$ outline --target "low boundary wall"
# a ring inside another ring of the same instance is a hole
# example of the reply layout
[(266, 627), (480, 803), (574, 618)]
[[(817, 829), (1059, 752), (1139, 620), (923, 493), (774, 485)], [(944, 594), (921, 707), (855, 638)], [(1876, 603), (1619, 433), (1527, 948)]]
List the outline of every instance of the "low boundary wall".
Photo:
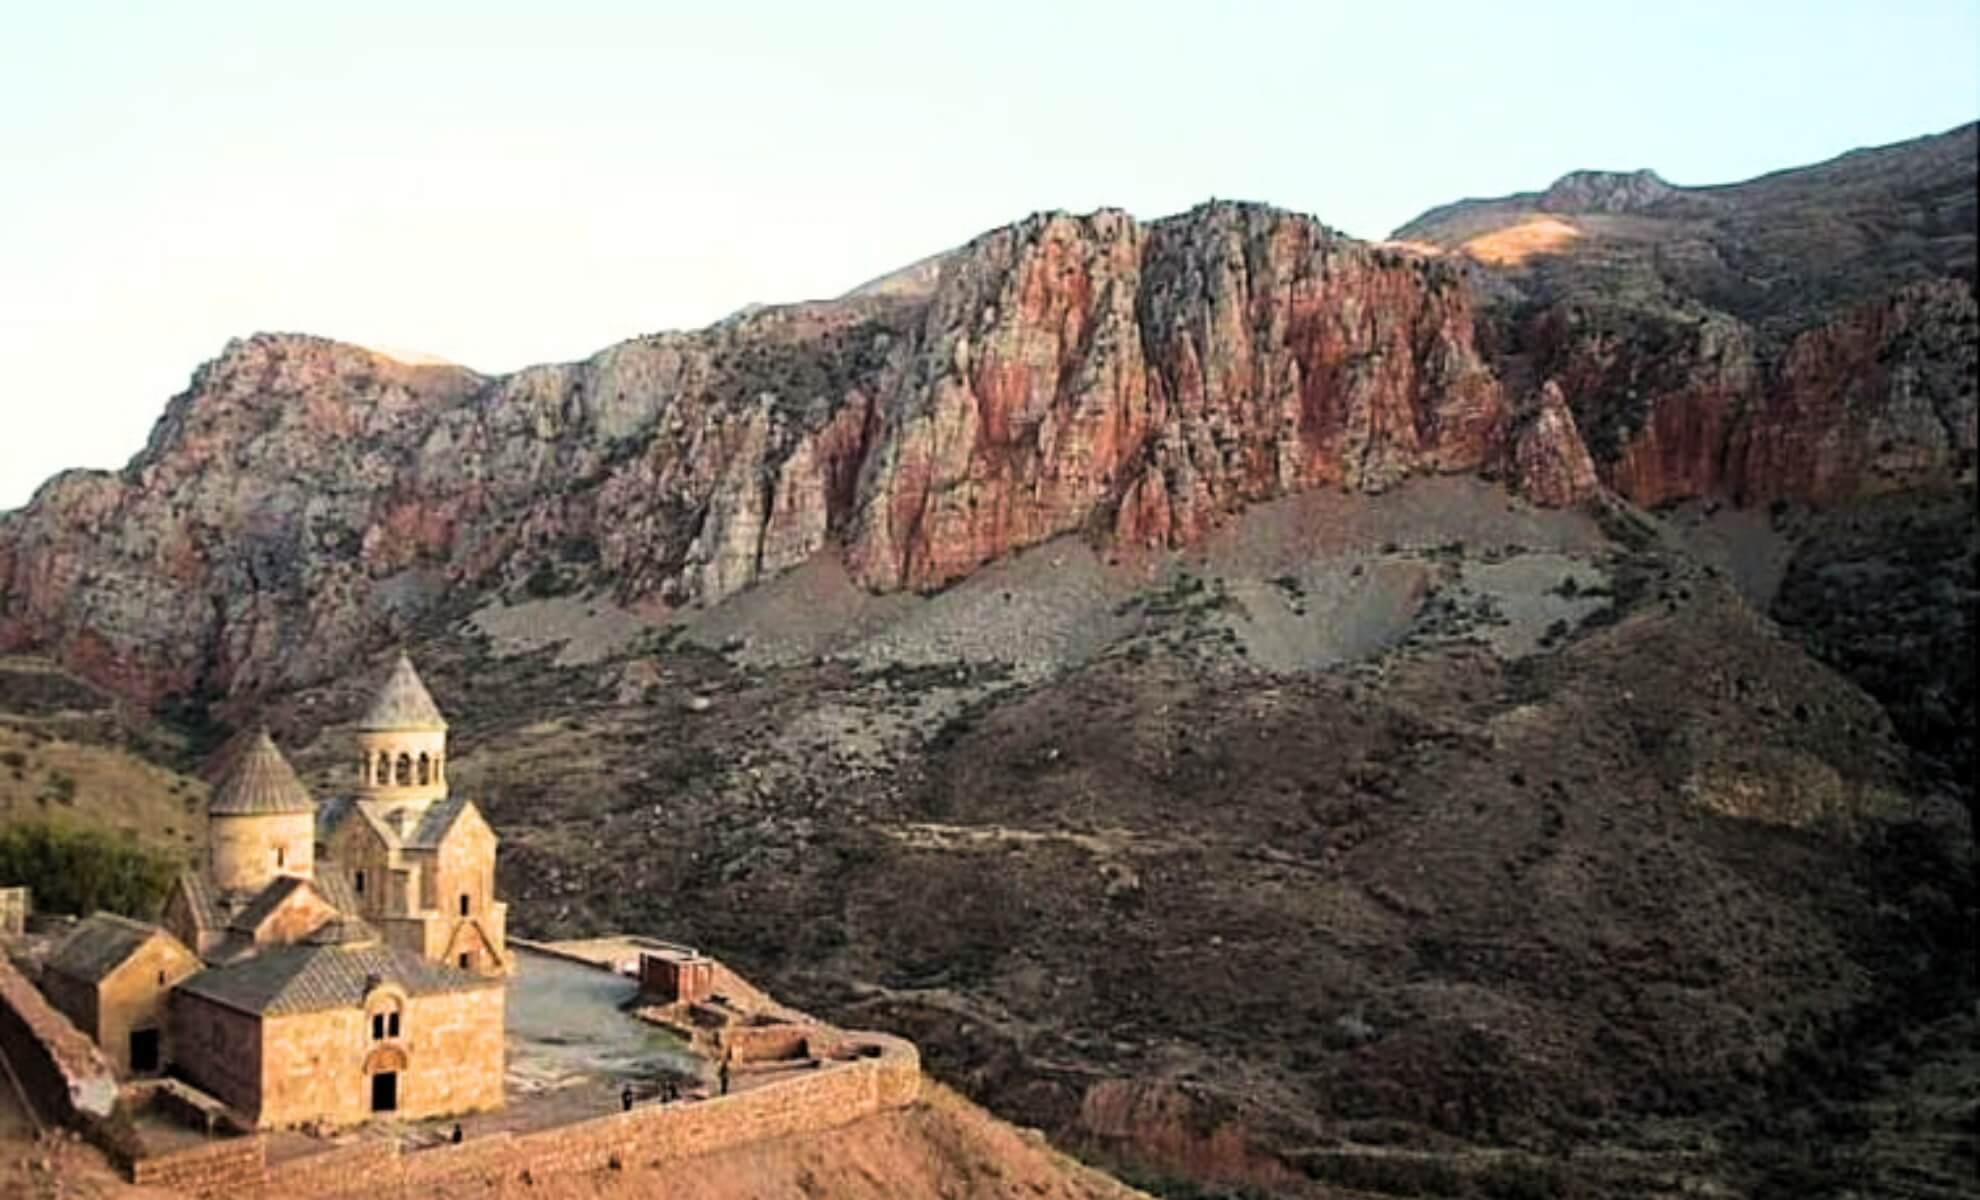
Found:
[(463, 1142), (404, 1152), (390, 1141), (370, 1141), (265, 1167), (261, 1138), (234, 1139), (155, 1161), (173, 1173), (138, 1178), (210, 1197), (257, 1197), (261, 1200), (356, 1200), (383, 1197), (425, 1197), (446, 1184), (471, 1182), (493, 1189), (541, 1181), (554, 1175), (653, 1165), (711, 1153), (765, 1139), (820, 1132), (917, 1101), (922, 1086), (918, 1052), (910, 1042), (885, 1035), (826, 1030), (824, 1036), (862, 1049), (867, 1056), (824, 1063), (816, 1069), (715, 1099), (646, 1105), (528, 1134), (496, 1133)]

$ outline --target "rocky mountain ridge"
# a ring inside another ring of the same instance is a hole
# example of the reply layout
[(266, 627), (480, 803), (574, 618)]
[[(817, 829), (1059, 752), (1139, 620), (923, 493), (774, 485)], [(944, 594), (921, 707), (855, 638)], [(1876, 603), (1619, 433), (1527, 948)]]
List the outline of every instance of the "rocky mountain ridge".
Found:
[[(1256, 206), (1215, 204), (1146, 225), (1117, 212), (1038, 215), (838, 300), (749, 311), (701, 331), (641, 337), (583, 361), (490, 378), (448, 365), (413, 365), (317, 338), (265, 334), (233, 343), (169, 404), (145, 449), (121, 472), (66, 472), (0, 523), (0, 649), (42, 648), (132, 698), (251, 692), (326, 678), (355, 652), (399, 636), (440, 606), (496, 591), (599, 588), (652, 617), (715, 602), (830, 549), (873, 591), (938, 589), (1021, 548), (1077, 531), (1116, 554), (1193, 544), (1240, 506), (1319, 487), (1378, 492), (1415, 473), (1484, 472), (1549, 505), (1581, 504), (1603, 486), (1643, 506), (1697, 496), (1822, 502), (1971, 475), (1974, 456), (1972, 237), (1863, 237), (1837, 270), (1880, 286), (1801, 313), (1805, 325), (1783, 340), (1753, 306), (1714, 307), (1724, 283), (1656, 266), (1690, 234), (1592, 226), (1538, 266), (1485, 269), (1463, 255), (1358, 244), (1309, 218)], [(1884, 203), (1891, 228), (1946, 226), (1946, 182), (1974, 172), (1945, 149), (1972, 141), (1972, 127), (1876, 153), (1872, 181), (1836, 184), (1850, 204)], [(1649, 177), (1584, 173), (1556, 184), (1539, 206), (1579, 221), (1634, 220), (1693, 194)], [(1800, 209), (1741, 202), (1739, 187), (1800, 197), (1827, 165), (1713, 192), (1712, 204), (1777, 232)], [(1400, 232), (1422, 248), (1518, 211), (1518, 199), (1434, 213)]]

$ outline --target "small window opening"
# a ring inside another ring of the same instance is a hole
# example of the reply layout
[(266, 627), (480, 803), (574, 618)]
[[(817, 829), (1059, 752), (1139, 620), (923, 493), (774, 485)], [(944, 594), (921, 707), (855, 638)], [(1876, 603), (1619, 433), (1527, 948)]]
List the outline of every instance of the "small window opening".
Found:
[(375, 1013), (372, 1017), (372, 1040), (380, 1040), (385, 1037), (386, 1017), (384, 1013)]
[(395, 780), (398, 786), (410, 786), (412, 773), (412, 760), (409, 754), (401, 753), (397, 760), (395, 775)]
[(465, 916), (469, 915), (469, 909), (470, 899), (468, 894), (464, 893), (459, 896), (459, 911), (461, 916)]
[(422, 753), (417, 760), (417, 779), (419, 784), (426, 785), (430, 783), (431, 764), (427, 754)]
[(365, 872), (361, 869), (354, 871), (353, 887), (356, 894), (363, 895), (365, 888)]
[(471, 962), (472, 958), (471, 954), (463, 952), (458, 957), (458, 962), (460, 969), (467, 970), (471, 968)]
[(277, 847), (275, 852), (276, 856), (276, 864), (278, 868), (285, 866), (285, 848), (281, 847)]
[(400, 1036), (400, 1015), (396, 1010), (386, 1015), (386, 1028), (388, 1037), (396, 1038)]

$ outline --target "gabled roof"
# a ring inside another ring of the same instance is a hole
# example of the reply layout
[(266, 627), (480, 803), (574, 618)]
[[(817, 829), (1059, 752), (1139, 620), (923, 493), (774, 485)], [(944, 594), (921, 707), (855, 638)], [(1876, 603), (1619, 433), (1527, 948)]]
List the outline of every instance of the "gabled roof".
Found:
[(243, 908), (229, 921), (230, 928), (251, 933), (298, 891), (312, 887), (311, 882), (300, 877), (283, 875), (272, 880)]
[(402, 652), (398, 657), (389, 676), (356, 726), (361, 730), (445, 730), (446, 722), (408, 657)]
[[(316, 838), (325, 845), (339, 827), (354, 814), (372, 827), (386, 846), (395, 849), (436, 850), (474, 805), (467, 798), (455, 796), (435, 801), (421, 810), (416, 821), (408, 823), (398, 815), (404, 807), (399, 802), (386, 800), (363, 800), (341, 796), (327, 801), (318, 809)], [(318, 860), (319, 880), (323, 875), (323, 860)]]
[(72, 979), (91, 984), (101, 982), (123, 964), (154, 936), (171, 937), (162, 928), (106, 912), (98, 912), (80, 923), (48, 959), (45, 969)]
[[(363, 942), (322, 945), (303, 944), (272, 948), (236, 964), (208, 968), (182, 982), (178, 989), (246, 1012), (269, 1015), (316, 1011), (360, 1005), (369, 990), (380, 982), (396, 984), (412, 996), (467, 991), (503, 986), (500, 978), (478, 976), (431, 963), (409, 952), (369, 939)], [(344, 922), (339, 924), (338, 936), (344, 936)], [(369, 930), (360, 927), (352, 932), (361, 935)]]
[(462, 814), (467, 810), (469, 803), (464, 797), (449, 797), (429, 805), (415, 829), (401, 839), (407, 847), (424, 849), (437, 848)]
[(315, 803), (293, 769), (263, 727), (255, 733), (231, 764), (215, 789), (207, 813), (217, 816), (310, 813), (315, 811)]
[(195, 870), (186, 870), (179, 874), (175, 883), (186, 893), (195, 926), (202, 931), (215, 931), (223, 929), (230, 923), (230, 912), (219, 893), (201, 873)]
[(320, 895), (341, 914), (348, 916), (358, 913), (360, 908), (359, 900), (348, 875), (340, 864), (325, 860), (318, 860), (314, 867), (314, 883)]

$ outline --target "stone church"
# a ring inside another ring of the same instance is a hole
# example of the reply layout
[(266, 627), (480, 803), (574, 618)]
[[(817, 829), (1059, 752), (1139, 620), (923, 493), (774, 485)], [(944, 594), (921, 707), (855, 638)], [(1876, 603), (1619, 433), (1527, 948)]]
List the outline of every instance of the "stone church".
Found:
[(495, 835), (471, 801), (450, 795), (446, 779), (446, 723), (409, 660), (402, 655), (358, 726), (356, 794), (316, 803), (264, 729), (249, 736), (229, 760), (211, 798), (205, 860), (175, 880), (158, 927), (98, 913), (82, 924), (50, 958), (43, 989), (130, 1074), (168, 1069), (218, 1098), (254, 1127), (356, 1123), (381, 1114), (417, 1119), (500, 1107), (503, 1087), (507, 908), (494, 894)]

